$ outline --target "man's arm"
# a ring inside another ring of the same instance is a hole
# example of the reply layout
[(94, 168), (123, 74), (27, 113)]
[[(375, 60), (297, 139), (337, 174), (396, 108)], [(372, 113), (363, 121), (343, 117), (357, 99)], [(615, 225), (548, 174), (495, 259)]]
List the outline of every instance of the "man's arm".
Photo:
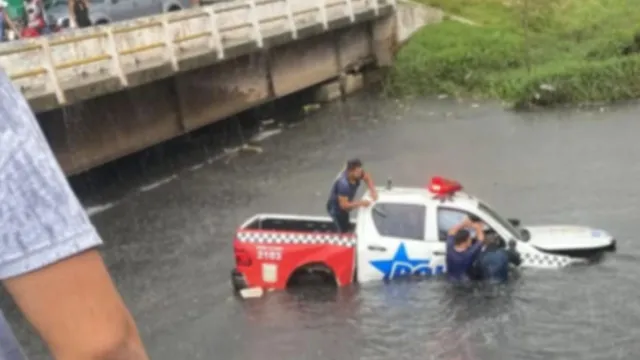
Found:
[(98, 360), (123, 359), (129, 360), (148, 359), (133, 320), (114, 285), (97, 250), (89, 250), (38, 270), (5, 280), (4, 284), (18, 306), (46, 343), (55, 359), (94, 359)]
[(378, 197), (377, 190), (376, 192), (375, 185), (372, 178), (368, 172), (363, 172), (363, 180), (366, 184), (373, 200), (377, 201)]
[(5, 11), (3, 12), (4, 20), (8, 26), (15, 34), (16, 38), (20, 38), (22, 36), (21, 35), (12, 19), (9, 16), (7, 11)]
[(133, 320), (116, 289), (95, 247), (101, 244), (101, 240), (81, 205), (71, 189), (26, 101), (0, 69), (0, 176), (0, 279), (22, 312), (45, 342), (56, 359), (111, 359), (148, 360)]
[(73, 0), (69, 0), (67, 1), (68, 7), (68, 12), (69, 20), (70, 24), (68, 25), (73, 28), (77, 26), (77, 24), (74, 10), (73, 3), (74, 3)]
[(348, 185), (339, 182), (336, 187), (338, 202), (341, 209), (345, 211), (349, 211), (356, 208), (369, 206), (370, 202), (366, 200), (353, 201), (349, 201), (350, 190)]
[(466, 228), (472, 226), (472, 224), (469, 219), (466, 216), (461, 222), (455, 225), (449, 229), (448, 234), (449, 236), (453, 236), (458, 233), (461, 229)]
[(481, 222), (477, 222), (472, 224), (472, 226), (476, 233), (476, 237), (479, 243), (483, 243), (485, 238), (484, 228), (484, 224)]

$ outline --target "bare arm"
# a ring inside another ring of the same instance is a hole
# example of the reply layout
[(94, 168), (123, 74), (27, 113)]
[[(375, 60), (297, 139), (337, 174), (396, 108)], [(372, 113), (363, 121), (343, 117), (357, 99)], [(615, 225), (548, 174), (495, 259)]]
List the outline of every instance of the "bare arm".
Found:
[(5, 286), (27, 319), (32, 324), (48, 346), (55, 359), (101, 359), (144, 360), (148, 359), (133, 320), (116, 289), (97, 250), (90, 250), (36, 271), (5, 280)]
[(366, 200), (354, 201), (349, 201), (348, 197), (344, 196), (338, 196), (338, 201), (341, 209), (347, 211), (360, 207), (364, 207), (369, 206), (370, 202)]
[(16, 37), (20, 38), (21, 37), (19, 32), (12, 19), (11, 19), (6, 11), (3, 12), (4, 19), (7, 24), (11, 30), (15, 33)]
[(363, 172), (363, 181), (365, 182), (374, 201), (377, 201), (378, 197), (377, 190), (376, 192), (375, 185), (371, 176), (367, 172)]
[(469, 227), (472, 224), (466, 216), (465, 219), (461, 222), (449, 229), (448, 234), (448, 235), (452, 236), (458, 233), (461, 229)]
[(485, 238), (484, 228), (484, 224), (481, 222), (477, 222), (472, 224), (472, 226), (476, 233), (476, 238), (477, 236), (478, 241), (483, 242)]
[(76, 24), (76, 20), (73, 5), (74, 1), (72, 0), (70, 0), (66, 3), (68, 3), (68, 12), (70, 23), (69, 25), (72, 27)]

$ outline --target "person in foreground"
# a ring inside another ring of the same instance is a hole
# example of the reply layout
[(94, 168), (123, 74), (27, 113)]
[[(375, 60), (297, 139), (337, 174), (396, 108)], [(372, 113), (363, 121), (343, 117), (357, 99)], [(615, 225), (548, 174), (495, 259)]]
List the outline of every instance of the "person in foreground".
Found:
[(476, 261), (477, 272), (481, 280), (491, 283), (506, 283), (509, 278), (509, 274), (510, 264), (516, 267), (521, 264), (521, 258), (516, 249), (516, 245), (515, 241), (511, 240), (507, 249), (505, 250), (504, 241), (500, 244), (501, 241), (496, 237), (490, 237), (485, 240), (485, 244)]
[[(465, 282), (473, 279), (472, 273), (475, 261), (482, 248), (484, 237), (484, 224), (478, 219), (472, 219), (466, 217), (462, 222), (454, 226), (449, 230), (446, 245), (446, 261), (447, 275), (450, 280), (457, 282)], [(470, 230), (474, 231), (477, 237), (477, 241), (473, 242)]]
[[(44, 341), (55, 359), (108, 359), (144, 360), (148, 358), (134, 321), (116, 288), (96, 248), (102, 241), (66, 180), (27, 102), (1, 68), (0, 71), (0, 280), (26, 318)], [(6, 323), (3, 318), (0, 322), (0, 359), (14, 360), (23, 358), (10, 329), (2, 325)]]
[(327, 204), (327, 211), (333, 220), (338, 232), (343, 233), (350, 231), (349, 212), (356, 208), (370, 206), (370, 200), (353, 201), (353, 200), (362, 180), (366, 183), (371, 195), (373, 201), (377, 201), (378, 196), (371, 176), (362, 169), (362, 162), (358, 159), (352, 159), (347, 162), (345, 170), (341, 172), (335, 180), (332, 186)]

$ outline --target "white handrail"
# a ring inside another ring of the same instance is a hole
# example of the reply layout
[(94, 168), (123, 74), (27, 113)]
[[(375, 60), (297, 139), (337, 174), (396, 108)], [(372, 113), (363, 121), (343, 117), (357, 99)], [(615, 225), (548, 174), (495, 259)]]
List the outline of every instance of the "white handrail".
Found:
[(264, 46), (263, 41), (261, 29), (260, 24), (258, 20), (258, 16), (256, 8), (255, 0), (248, 0), (248, 1), (250, 8), (250, 16), (252, 24), (253, 24), (255, 41), (258, 47), (261, 48)]
[(286, 13), (293, 39), (297, 39), (298, 35), (296, 23), (293, 14), (290, 2), (289, 0), (284, 0), (285, 4)]
[(376, 17), (379, 13), (379, 5), (378, 1), (380, 0), (368, 0), (368, 3), (372, 3), (373, 5), (374, 15), (376, 15)]
[(352, 23), (355, 22), (355, 14), (354, 12), (352, 0), (346, 0), (346, 7), (347, 15), (349, 16), (350, 20)]
[(216, 50), (218, 59), (224, 59), (224, 48), (221, 37), (218, 27), (217, 20), (217, 15), (213, 7), (207, 7), (206, 11), (209, 15), (210, 22), (211, 26), (211, 48)]
[(328, 18), (326, 10), (326, 0), (317, 0), (318, 7), (322, 25), (323, 25), (323, 29), (326, 30), (328, 29)]
[(112, 61), (112, 65), (113, 69), (117, 76), (120, 80), (121, 86), (126, 87), (128, 86), (128, 80), (126, 75), (123, 70), (119, 52), (116, 45), (114, 37), (113, 30), (111, 27), (107, 27), (107, 36), (108, 50), (110, 54)]
[(179, 70), (177, 58), (175, 52), (174, 45), (175, 45), (171, 35), (169, 22), (168, 17), (168, 13), (164, 13), (162, 20), (162, 28), (165, 45), (165, 56), (167, 61), (171, 66), (173, 70), (177, 72)]
[(59, 79), (57, 75), (56, 68), (54, 64), (48, 40), (44, 38), (39, 39), (39, 40), (44, 57), (43, 62), (43, 66), (46, 70), (49, 76), (56, 97), (59, 104), (66, 104), (66, 98), (65, 94), (60, 85)]

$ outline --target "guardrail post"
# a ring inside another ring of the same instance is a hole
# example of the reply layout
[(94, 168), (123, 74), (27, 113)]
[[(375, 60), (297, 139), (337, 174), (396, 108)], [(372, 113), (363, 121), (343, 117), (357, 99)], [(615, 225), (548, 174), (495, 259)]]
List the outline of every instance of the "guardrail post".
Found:
[(368, 0), (373, 4), (373, 8), (375, 16), (378, 16), (379, 14), (379, 5), (378, 1), (380, 0)]
[(318, 4), (318, 9), (320, 17), (324, 30), (328, 30), (328, 19), (326, 9), (326, 0), (317, 0)]
[(263, 47), (263, 40), (261, 30), (260, 23), (256, 7), (255, 0), (248, 0), (251, 21), (253, 25), (254, 31), (255, 40), (258, 47), (261, 48)]
[(173, 71), (177, 72), (179, 70), (178, 66), (177, 59), (174, 48), (174, 39), (172, 39), (170, 29), (170, 25), (168, 19), (169, 13), (165, 13), (162, 18), (162, 29), (165, 42), (165, 49), (167, 61), (171, 64)]
[(50, 46), (48, 41), (46, 37), (40, 37), (40, 45), (44, 56), (43, 63), (42, 67), (47, 70), (48, 75), (59, 105), (66, 105), (66, 98), (65, 94), (60, 85), (52, 55)]
[(212, 29), (211, 30), (211, 47), (216, 50), (218, 59), (224, 59), (224, 47), (222, 43), (222, 39), (218, 28), (217, 19), (217, 14), (212, 6), (207, 6), (204, 10), (208, 13)]
[(355, 17), (352, 0), (346, 0), (347, 9), (347, 13), (349, 17), (351, 22), (355, 22)]
[(293, 39), (297, 39), (298, 37), (297, 28), (293, 14), (291, 6), (290, 0), (284, 0), (289, 24)]
[(123, 70), (119, 52), (115, 41), (115, 37), (112, 29), (110, 25), (107, 25), (106, 29), (108, 46), (108, 50), (111, 56), (112, 62), (113, 70), (116, 75), (120, 80), (121, 85), (124, 87), (128, 87), (128, 80)]

